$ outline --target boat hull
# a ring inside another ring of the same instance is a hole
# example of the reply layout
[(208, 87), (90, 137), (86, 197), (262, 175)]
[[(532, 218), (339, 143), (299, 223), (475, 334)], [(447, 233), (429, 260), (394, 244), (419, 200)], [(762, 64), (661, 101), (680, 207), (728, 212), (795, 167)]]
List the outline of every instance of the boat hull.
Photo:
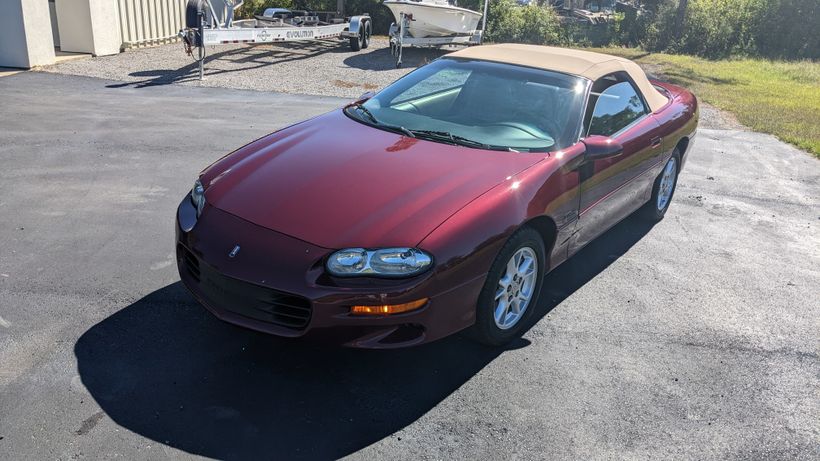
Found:
[(409, 21), (407, 29), (408, 35), (416, 38), (472, 34), (477, 28), (482, 14), (474, 11), (447, 5), (442, 5), (419, 2), (386, 0), (383, 4), (390, 9), (398, 24), (401, 13), (412, 16), (413, 20)]

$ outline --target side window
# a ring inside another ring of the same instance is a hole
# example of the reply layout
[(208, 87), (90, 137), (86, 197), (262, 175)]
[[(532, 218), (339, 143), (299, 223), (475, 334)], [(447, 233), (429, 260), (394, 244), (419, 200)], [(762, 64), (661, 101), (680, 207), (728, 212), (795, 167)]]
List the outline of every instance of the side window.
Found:
[(644, 115), (647, 111), (641, 98), (629, 81), (617, 81), (615, 77), (605, 77), (594, 85), (590, 105), (594, 105), (594, 109), (588, 119), (588, 127), (587, 135), (593, 135), (612, 136)]

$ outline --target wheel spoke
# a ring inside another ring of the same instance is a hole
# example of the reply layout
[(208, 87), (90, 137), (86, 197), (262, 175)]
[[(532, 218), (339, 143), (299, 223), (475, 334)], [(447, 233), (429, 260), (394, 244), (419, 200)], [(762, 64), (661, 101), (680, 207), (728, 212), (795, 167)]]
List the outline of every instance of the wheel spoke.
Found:
[(518, 255), (514, 255), (508, 262), (506, 270), (505, 277), (512, 277), (517, 271), (517, 267), (516, 256)]
[(519, 307), (519, 310), (522, 311), (528, 307), (529, 300), (529, 296), (525, 295), (522, 292), (517, 300), (517, 303)]
[(504, 276), (499, 279), (499, 286), (506, 289), (508, 287), (512, 280), (512, 276), (510, 273), (506, 273)]
[(520, 306), (521, 308), (520, 299), (520, 294), (519, 297), (513, 299), (510, 303), (510, 307), (513, 314), (520, 314)]
[(497, 303), (494, 315), (497, 324), (504, 325), (506, 316), (509, 306), (506, 299), (503, 299)]
[(533, 269), (533, 260), (530, 258), (525, 258), (519, 269), (518, 273), (523, 276), (529, 276), (531, 273)]

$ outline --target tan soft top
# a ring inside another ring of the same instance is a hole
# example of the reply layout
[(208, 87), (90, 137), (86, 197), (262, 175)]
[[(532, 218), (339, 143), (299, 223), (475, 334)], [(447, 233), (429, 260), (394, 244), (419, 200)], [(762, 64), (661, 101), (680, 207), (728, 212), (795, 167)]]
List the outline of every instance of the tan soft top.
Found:
[(519, 44), (497, 44), (469, 47), (447, 55), (451, 57), (491, 61), (520, 65), (581, 76), (594, 81), (606, 75), (616, 72), (626, 71), (639, 88), (653, 112), (659, 109), (668, 103), (668, 98), (659, 92), (648, 80), (644, 72), (638, 65), (631, 61), (623, 58), (599, 53), (577, 50), (553, 47)]

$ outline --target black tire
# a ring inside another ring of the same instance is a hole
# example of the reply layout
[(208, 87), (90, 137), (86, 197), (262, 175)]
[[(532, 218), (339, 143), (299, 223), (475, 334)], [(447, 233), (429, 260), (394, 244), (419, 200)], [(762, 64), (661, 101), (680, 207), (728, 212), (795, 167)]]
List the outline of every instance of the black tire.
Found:
[[(532, 228), (524, 227), (511, 236), (501, 249), (491, 267), (486, 281), (479, 296), (476, 308), (476, 322), (468, 334), (476, 341), (493, 346), (501, 346), (518, 337), (527, 326), (537, 307), (538, 300), (546, 269), (546, 253), (544, 241), (539, 233)], [(525, 247), (533, 250), (537, 260), (537, 271), (532, 295), (523, 313), (513, 326), (503, 329), (498, 326), (494, 317), (496, 305), (495, 299), (501, 278), (505, 275), (508, 262), (517, 252)]]
[(349, 40), (350, 45), (350, 49), (355, 52), (360, 51), (364, 46), (364, 40), (366, 27), (368, 22), (364, 21), (360, 26), (358, 33), (356, 37), (350, 37)]
[(199, 14), (198, 12), (202, 10), (201, 6), (202, 0), (188, 0), (186, 6), (186, 27), (192, 29), (198, 29), (200, 25)]
[(368, 48), (370, 43), (371, 35), (372, 31), (371, 30), (371, 22), (369, 21), (365, 21), (364, 26), (364, 35), (361, 48), (364, 49)]
[[(662, 220), (670, 206), (675, 192), (680, 169), (680, 154), (678, 149), (676, 148), (661, 172), (656, 179), (653, 185), (652, 194), (650, 200), (640, 209), (640, 213), (643, 218), (649, 221), (656, 222)], [(671, 186), (672, 188), (669, 197), (664, 206), (660, 207), (658, 198), (661, 190), (661, 183), (668, 164), (673, 161), (675, 170), (673, 181)]]

